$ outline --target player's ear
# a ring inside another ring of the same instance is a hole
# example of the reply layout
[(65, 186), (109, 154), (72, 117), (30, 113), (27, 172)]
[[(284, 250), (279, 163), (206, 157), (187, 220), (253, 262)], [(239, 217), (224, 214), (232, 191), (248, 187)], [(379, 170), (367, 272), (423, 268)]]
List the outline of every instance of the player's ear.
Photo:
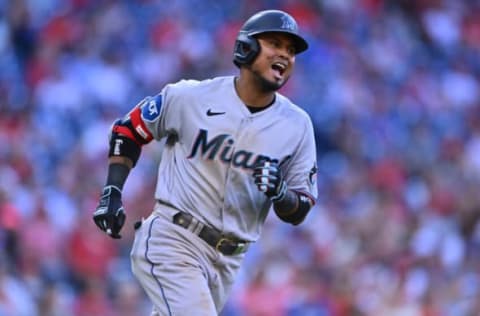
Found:
[(239, 49), (241, 50), (243, 54), (248, 54), (251, 50), (251, 46), (249, 44), (242, 42), (239, 43), (240, 47)]
[(235, 43), (234, 54), (234, 63), (239, 67), (243, 65), (252, 63), (260, 51), (260, 46), (257, 39), (244, 33), (245, 32), (240, 32)]

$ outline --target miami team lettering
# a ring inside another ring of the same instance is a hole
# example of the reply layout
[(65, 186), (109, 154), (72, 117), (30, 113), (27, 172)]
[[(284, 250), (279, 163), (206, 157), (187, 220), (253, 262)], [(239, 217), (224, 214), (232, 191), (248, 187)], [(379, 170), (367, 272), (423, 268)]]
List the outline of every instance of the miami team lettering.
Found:
[(192, 158), (199, 154), (211, 160), (218, 159), (226, 163), (230, 163), (236, 167), (240, 167), (248, 169), (252, 169), (256, 164), (265, 159), (272, 160), (271, 158), (265, 155), (258, 154), (245, 150), (234, 151), (233, 144), (234, 146), (234, 139), (228, 134), (220, 134), (214, 137), (208, 142), (208, 131), (201, 128), (196, 138), (192, 148), (192, 150), (188, 158)]

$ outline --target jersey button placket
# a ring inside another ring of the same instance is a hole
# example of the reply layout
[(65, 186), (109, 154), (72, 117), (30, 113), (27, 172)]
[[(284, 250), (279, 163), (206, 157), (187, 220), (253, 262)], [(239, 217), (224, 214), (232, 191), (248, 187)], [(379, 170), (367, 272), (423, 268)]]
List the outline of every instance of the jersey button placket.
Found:
[[(232, 167), (234, 167), (233, 163), (233, 159), (235, 151), (236, 151), (237, 143), (239, 140), (241, 135), (241, 131), (244, 129), (248, 122), (248, 118), (243, 118), (238, 126), (237, 130), (233, 136), (235, 142), (231, 149), (232, 157), (229, 162), (226, 173), (225, 181), (227, 182), (225, 187), (229, 188), (230, 187), (229, 183), (235, 179), (235, 172), (232, 172)], [(223, 206), (221, 212), (222, 227), (225, 227), (225, 219), (224, 212), (229, 210), (231, 206), (228, 202), (228, 200), (226, 197), (227, 191), (226, 189), (224, 193)]]

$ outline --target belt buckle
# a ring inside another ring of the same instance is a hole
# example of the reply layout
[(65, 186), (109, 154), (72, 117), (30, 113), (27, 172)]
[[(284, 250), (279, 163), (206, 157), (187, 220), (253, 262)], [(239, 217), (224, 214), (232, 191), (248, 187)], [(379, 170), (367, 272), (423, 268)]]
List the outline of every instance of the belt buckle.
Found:
[(220, 248), (223, 242), (230, 241), (230, 239), (223, 237), (221, 237), (218, 241), (215, 246), (216, 251), (221, 252)]
[(222, 243), (229, 241), (236, 244), (235, 250), (229, 255), (236, 255), (244, 252), (246, 248), (247, 244), (248, 243), (242, 242), (234, 242), (234, 241), (230, 239), (225, 237), (221, 237), (216, 244), (215, 248), (216, 250), (217, 251), (223, 253), (220, 249), (220, 248), (222, 245)]

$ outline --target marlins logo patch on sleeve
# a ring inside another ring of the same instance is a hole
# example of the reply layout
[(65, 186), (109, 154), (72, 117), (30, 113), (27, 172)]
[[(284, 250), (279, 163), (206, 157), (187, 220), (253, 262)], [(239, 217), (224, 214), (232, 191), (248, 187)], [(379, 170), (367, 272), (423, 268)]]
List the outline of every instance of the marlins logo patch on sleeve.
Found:
[(142, 118), (146, 121), (151, 122), (155, 121), (160, 116), (160, 112), (162, 103), (162, 96), (163, 95), (159, 94), (157, 96), (149, 98), (146, 99), (143, 105), (141, 105), (141, 114)]

